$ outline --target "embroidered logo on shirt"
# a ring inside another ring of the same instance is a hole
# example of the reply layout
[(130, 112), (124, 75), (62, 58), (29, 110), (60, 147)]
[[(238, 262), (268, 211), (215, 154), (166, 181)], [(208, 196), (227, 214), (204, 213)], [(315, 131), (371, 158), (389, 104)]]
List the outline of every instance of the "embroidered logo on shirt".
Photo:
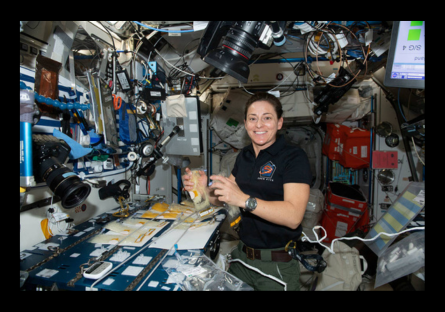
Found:
[(272, 177), (276, 169), (276, 166), (270, 161), (269, 161), (260, 168), (260, 173), (259, 171), (260, 177), (259, 175), (258, 180), (266, 180), (273, 181)]

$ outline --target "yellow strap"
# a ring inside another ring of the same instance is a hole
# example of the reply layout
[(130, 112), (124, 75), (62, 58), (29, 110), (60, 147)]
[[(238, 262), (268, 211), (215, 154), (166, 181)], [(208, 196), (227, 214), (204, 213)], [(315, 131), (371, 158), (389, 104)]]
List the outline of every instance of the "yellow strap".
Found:
[(238, 223), (241, 219), (241, 216), (237, 216), (239, 217), (229, 225), (232, 227)]
[(51, 231), (48, 227), (48, 219), (46, 218), (41, 221), (41, 228), (44, 235), (46, 239), (48, 239), (53, 236), (52, 232)]

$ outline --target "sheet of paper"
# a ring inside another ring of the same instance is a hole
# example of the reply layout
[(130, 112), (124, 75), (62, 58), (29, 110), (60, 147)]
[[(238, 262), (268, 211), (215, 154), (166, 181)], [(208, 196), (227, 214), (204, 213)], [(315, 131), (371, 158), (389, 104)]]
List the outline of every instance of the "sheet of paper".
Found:
[(144, 267), (128, 266), (121, 274), (123, 275), (136, 276), (144, 269)]
[(178, 243), (178, 250), (197, 249), (201, 249), (205, 247), (205, 245), (219, 224), (219, 221), (209, 225), (191, 229), (189, 229), (184, 235), (185, 229), (174, 229), (165, 235), (162, 236), (157, 240), (151, 244), (149, 248), (155, 248), (170, 249), (176, 242), (180, 238), (182, 234), (184, 234)]

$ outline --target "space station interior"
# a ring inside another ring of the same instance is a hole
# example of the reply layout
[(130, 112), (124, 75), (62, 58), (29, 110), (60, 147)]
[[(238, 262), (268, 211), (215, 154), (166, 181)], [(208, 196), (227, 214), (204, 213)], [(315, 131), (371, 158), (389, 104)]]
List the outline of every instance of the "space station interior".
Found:
[[(201, 190), (186, 191), (182, 177), (189, 167), (194, 174), (230, 176), (238, 154), (252, 142), (246, 130), (244, 107), (248, 99), (257, 92), (268, 92), (280, 100), (283, 110), (283, 126), (278, 132), (287, 142), (304, 150), (309, 161), (312, 178), (309, 198), (301, 225), (302, 235), (298, 241), (286, 246), (285, 251), (299, 262), (301, 276), (297, 276), (300, 291), (374, 291), (425, 290), (425, 21), (20, 21), (20, 290), (27, 291), (71, 290), (131, 291), (254, 290), (246, 282), (229, 273), (230, 254), (238, 244), (242, 207), (212, 205)], [(277, 281), (286, 291), (286, 282)]]

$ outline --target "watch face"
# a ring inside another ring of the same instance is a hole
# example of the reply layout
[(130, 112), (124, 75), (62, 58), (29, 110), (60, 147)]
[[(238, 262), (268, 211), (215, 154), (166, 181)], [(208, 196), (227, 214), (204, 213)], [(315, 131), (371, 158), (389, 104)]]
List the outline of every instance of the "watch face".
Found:
[(254, 198), (248, 198), (246, 202), (246, 209), (250, 211), (255, 209), (257, 205), (256, 199)]

